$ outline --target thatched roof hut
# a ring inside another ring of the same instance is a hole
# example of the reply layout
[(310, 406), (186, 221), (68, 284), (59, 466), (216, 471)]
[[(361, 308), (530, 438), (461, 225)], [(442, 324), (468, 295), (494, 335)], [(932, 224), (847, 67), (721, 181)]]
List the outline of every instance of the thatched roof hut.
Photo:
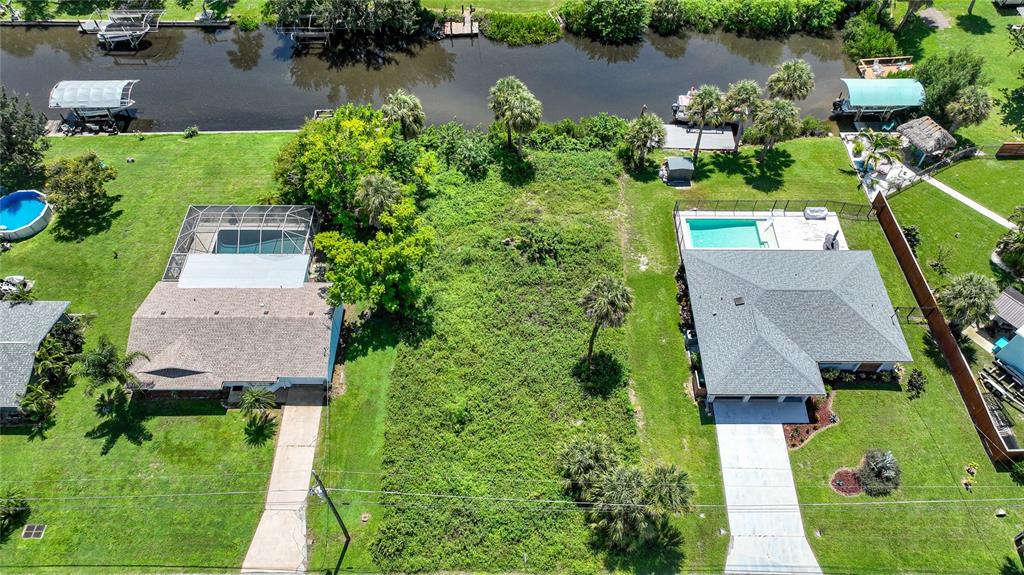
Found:
[(910, 144), (927, 155), (934, 155), (956, 145), (956, 140), (950, 133), (928, 116), (924, 116), (899, 125), (896, 130), (911, 143)]

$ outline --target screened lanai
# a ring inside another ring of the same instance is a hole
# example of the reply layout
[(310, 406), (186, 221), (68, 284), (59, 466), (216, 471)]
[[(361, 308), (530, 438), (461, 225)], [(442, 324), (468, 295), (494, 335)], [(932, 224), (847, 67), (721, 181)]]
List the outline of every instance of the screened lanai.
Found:
[[(305, 265), (313, 251), (312, 238), (315, 231), (315, 209), (311, 206), (289, 205), (201, 205), (189, 207), (174, 245), (163, 279), (167, 281), (179, 281), (187, 265), (191, 265), (197, 272), (208, 275), (209, 270), (233, 267), (248, 268), (249, 273), (256, 275), (262, 262), (274, 261), (276, 267)], [(227, 259), (210, 257), (217, 255), (246, 256)], [(239, 269), (240, 273), (245, 273), (247, 269)]]

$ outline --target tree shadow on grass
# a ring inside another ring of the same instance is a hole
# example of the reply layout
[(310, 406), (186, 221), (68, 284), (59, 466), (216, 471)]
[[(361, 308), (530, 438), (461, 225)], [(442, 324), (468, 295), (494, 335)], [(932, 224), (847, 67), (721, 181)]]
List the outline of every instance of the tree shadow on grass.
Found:
[(766, 153), (764, 162), (758, 163), (755, 155), (740, 153), (716, 153), (704, 161), (710, 164), (716, 171), (728, 176), (741, 176), (745, 184), (758, 191), (766, 193), (772, 193), (782, 188), (785, 182), (785, 170), (794, 165), (795, 161), (792, 156), (787, 150), (771, 149)]
[(398, 334), (389, 318), (365, 316), (344, 325), (342, 335), (343, 348), (342, 355), (344, 361), (348, 362), (368, 355), (372, 352), (395, 347), (400, 341)]
[(54, 225), (53, 236), (59, 242), (79, 242), (92, 235), (106, 231), (110, 228), (114, 220), (122, 215), (123, 210), (113, 210), (113, 205), (121, 199), (121, 195), (104, 195), (102, 199), (98, 200), (86, 209), (61, 212)]
[(250, 447), (259, 447), (264, 445), (274, 438), (279, 426), (278, 420), (269, 414), (265, 413), (260, 415), (255, 415), (248, 418), (244, 432), (246, 445)]
[(923, 42), (927, 37), (935, 33), (935, 29), (929, 26), (927, 22), (920, 18), (913, 18), (902, 31), (898, 34), (897, 41), (900, 51), (902, 55), (912, 56), (915, 62), (924, 57)]
[(101, 455), (107, 455), (119, 440), (123, 439), (134, 445), (140, 445), (145, 442), (152, 440), (153, 435), (144, 424), (151, 416), (139, 402), (126, 399), (117, 402), (106, 417), (95, 427), (86, 433), (85, 437), (89, 439), (102, 439)]
[(623, 386), (625, 382), (625, 371), (621, 362), (608, 352), (600, 351), (595, 353), (589, 368), (586, 356), (581, 357), (574, 365), (571, 371), (572, 375), (588, 393), (602, 397), (607, 397), (616, 389)]
[[(605, 566), (608, 571), (615, 572), (628, 572), (640, 575), (651, 575), (663, 573), (676, 573), (680, 572), (685, 555), (682, 549), (683, 537), (678, 529), (666, 520), (658, 527), (659, 533), (657, 540), (643, 547), (632, 552), (610, 552), (605, 558)], [(591, 544), (595, 546), (606, 544), (600, 535), (595, 535)]]
[[(925, 354), (934, 365), (947, 373), (951, 372), (948, 362), (932, 336), (930, 331), (926, 329), (922, 335), (922, 339)], [(957, 334), (954, 329), (954, 336), (957, 340), (958, 345), (965, 359), (969, 365), (975, 365), (978, 360), (978, 349), (967, 336), (962, 333)]]
[(988, 34), (994, 30), (994, 26), (987, 19), (977, 15), (973, 15), (961, 14), (956, 17), (957, 25), (959, 28), (971, 34), (978, 35)]
[(658, 178), (658, 167), (656, 163), (648, 159), (642, 167), (637, 168), (630, 166), (628, 162), (623, 162), (627, 167), (627, 174), (635, 181), (644, 183), (653, 181)]
[(1008, 554), (1004, 559), (999, 571), (999, 575), (1024, 575), (1024, 568), (1022, 568), (1020, 563)]
[[(1024, 135), (1024, 86), (1013, 89), (1005, 88), (1001, 90), (1002, 100), (998, 102), (1000, 111), (1002, 124), (1007, 126), (1017, 134)], [(1024, 73), (1022, 73), (1020, 79), (1024, 83)]]
[(536, 176), (536, 172), (535, 168), (528, 158), (524, 156), (522, 151), (514, 150), (509, 150), (502, 147), (495, 151), (494, 156), (500, 168), (500, 176), (503, 182), (516, 187), (522, 186), (530, 183), (534, 181)]

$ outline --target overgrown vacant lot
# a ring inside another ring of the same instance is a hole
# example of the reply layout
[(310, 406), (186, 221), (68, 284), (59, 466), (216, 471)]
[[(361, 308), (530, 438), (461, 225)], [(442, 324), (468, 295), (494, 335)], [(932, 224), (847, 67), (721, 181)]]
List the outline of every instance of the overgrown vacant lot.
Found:
[[(0, 437), (0, 486), (17, 486), (29, 497), (79, 497), (133, 495), (131, 499), (58, 499), (34, 502), (30, 522), (48, 524), (43, 540), (22, 540), (16, 535), (0, 546), (0, 571), (22, 573), (193, 571), (211, 572), (238, 569), (261, 512), (273, 449), (273, 441), (255, 449), (244, 445), (244, 418), (207, 402), (159, 402), (105, 422), (93, 413), (93, 399), (85, 396), (81, 381), (57, 403), (56, 425), (45, 432), (45, 438), (31, 438), (23, 428), (4, 428)], [(22, 274), (35, 280), (40, 299), (70, 299), (72, 311), (98, 314), (87, 335), (91, 345), (101, 333), (124, 346), (132, 313), (160, 276), (188, 204), (252, 202), (271, 187), (271, 159), (284, 138), (280, 135), (255, 134), (221, 136), (206, 135), (187, 141), (175, 136), (147, 137), (144, 142), (130, 136), (54, 139), (49, 159), (93, 151), (119, 170), (119, 178), (108, 185), (108, 192), (119, 197), (110, 212), (109, 225), (77, 241), (57, 241), (54, 225), (0, 257), (0, 275)], [(201, 493), (241, 491), (233, 496), (150, 497), (169, 493)]]

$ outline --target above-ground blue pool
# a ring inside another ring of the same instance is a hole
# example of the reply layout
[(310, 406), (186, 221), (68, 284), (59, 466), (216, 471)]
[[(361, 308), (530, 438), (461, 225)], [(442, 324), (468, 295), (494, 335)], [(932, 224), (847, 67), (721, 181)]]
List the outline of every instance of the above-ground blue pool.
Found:
[(48, 224), (52, 217), (52, 209), (45, 200), (45, 195), (35, 190), (20, 190), (0, 198), (0, 240), (19, 240), (28, 238), (43, 230)]
[(692, 247), (697, 248), (761, 248), (767, 244), (762, 239), (758, 230), (758, 220), (752, 219), (738, 219), (698, 218), (700, 219), (686, 219), (692, 241)]

